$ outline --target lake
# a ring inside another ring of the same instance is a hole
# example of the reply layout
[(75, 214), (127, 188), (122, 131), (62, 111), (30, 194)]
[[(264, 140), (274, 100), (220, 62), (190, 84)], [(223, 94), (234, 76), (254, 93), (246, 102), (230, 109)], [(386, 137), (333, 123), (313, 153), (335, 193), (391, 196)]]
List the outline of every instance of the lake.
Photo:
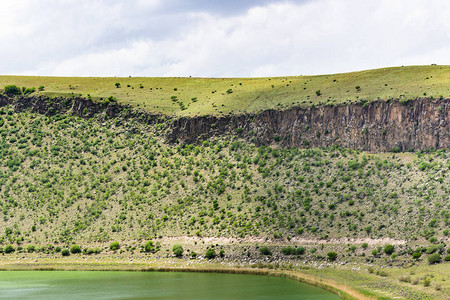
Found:
[(133, 272), (121, 271), (117, 272), (93, 271), (0, 271), (0, 299), (7, 299), (184, 299), (208, 300), (213, 299), (244, 299), (248, 300), (257, 299), (311, 299), (315, 300), (334, 299), (340, 299), (337, 295), (317, 287), (288, 279), (266, 276), (235, 274), (164, 272)]

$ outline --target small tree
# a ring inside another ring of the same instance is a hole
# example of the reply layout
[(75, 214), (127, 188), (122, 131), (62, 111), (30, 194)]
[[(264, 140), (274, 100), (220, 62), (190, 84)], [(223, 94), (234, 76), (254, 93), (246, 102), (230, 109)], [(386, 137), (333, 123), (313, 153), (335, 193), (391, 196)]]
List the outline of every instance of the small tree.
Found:
[(115, 251), (119, 249), (120, 247), (120, 246), (119, 242), (115, 241), (114, 243), (113, 241), (110, 245), (110, 249), (113, 251)]
[(335, 261), (337, 257), (337, 253), (335, 252), (328, 252), (327, 255), (329, 261)]
[(7, 245), (4, 249), (4, 252), (8, 254), (11, 253), (15, 252), (15, 248), (11, 245)]
[(120, 83), (118, 82), (115, 83), (116, 88), (120, 88)]
[(321, 91), (320, 90), (316, 90), (315, 92), (317, 96), (320, 96), (321, 95)]
[(303, 247), (297, 247), (295, 253), (296, 251), (296, 255), (300, 255), (304, 254), (305, 250), (305, 248)]
[(70, 248), (70, 252), (73, 254), (81, 253), (81, 248), (80, 246), (75, 244), (76, 245), (74, 245)]
[(437, 253), (433, 253), (435, 254), (432, 254), (428, 256), (428, 260), (429, 264), (436, 264), (440, 262), (441, 258), (441, 256)]
[(261, 254), (264, 255), (272, 255), (272, 253), (268, 247), (267, 246), (263, 246), (259, 249)]
[(182, 245), (178, 244), (174, 244), (172, 250), (173, 252), (176, 257), (182, 257), (183, 255), (183, 250)]
[(214, 259), (216, 256), (215, 250), (213, 249), (208, 249), (206, 252), (205, 257), (208, 259)]
[(154, 244), (152, 240), (148, 240), (150, 241), (147, 241), (144, 247), (145, 252), (151, 252), (151, 253), (155, 252), (155, 248)]
[(394, 248), (395, 249), (393, 245), (387, 244), (389, 245), (385, 245), (384, 250), (385, 254), (390, 255), (394, 252)]

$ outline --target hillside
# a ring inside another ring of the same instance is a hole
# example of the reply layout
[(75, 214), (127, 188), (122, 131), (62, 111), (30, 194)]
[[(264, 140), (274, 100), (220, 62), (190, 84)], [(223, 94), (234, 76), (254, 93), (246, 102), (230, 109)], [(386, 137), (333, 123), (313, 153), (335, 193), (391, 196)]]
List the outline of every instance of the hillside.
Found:
[[(105, 99), (111, 96), (117, 98), (120, 103), (132, 105), (153, 113), (182, 116), (237, 113), (253, 113), (268, 109), (284, 109), (296, 106), (307, 106), (323, 104), (335, 104), (357, 102), (361, 100), (394, 99), (402, 98), (409, 99), (424, 97), (450, 97), (450, 66), (442, 66), (430, 65), (387, 68), (348, 73), (313, 76), (302, 76), (267, 78), (139, 78), (131, 77), (121, 78), (111, 77), (105, 78), (67, 77), (5, 76), (0, 76), (0, 88), (11, 84), (30, 88), (43, 86), (44, 90), (35, 93), (51, 96), (77, 96), (90, 97), (95, 100)], [(121, 84), (117, 88), (116, 83)]]
[(449, 215), (449, 152), (442, 150), (428, 153), (372, 154), (337, 147), (308, 149), (257, 147), (237, 137), (219, 137), (197, 144), (169, 144), (162, 138), (163, 132), (159, 125), (152, 126), (118, 118), (109, 120), (84, 119), (67, 115), (44, 116), (28, 112), (16, 113), (6, 107), (0, 110), (1, 154), (1, 206), (3, 214), (0, 227), (4, 228), (3, 243), (61, 243), (76, 241), (91, 243), (118, 240), (128, 241), (165, 236), (185, 236), (265, 237), (276, 239), (303, 237), (325, 239), (345, 237), (376, 238), (388, 237), (405, 240), (443, 238), (448, 235)]

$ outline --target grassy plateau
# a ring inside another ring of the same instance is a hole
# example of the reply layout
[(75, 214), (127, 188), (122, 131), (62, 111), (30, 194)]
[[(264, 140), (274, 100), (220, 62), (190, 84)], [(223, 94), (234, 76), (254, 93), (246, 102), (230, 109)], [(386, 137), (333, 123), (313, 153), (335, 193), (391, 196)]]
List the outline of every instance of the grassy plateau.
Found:
[[(359, 99), (371, 100), (395, 98), (440, 97), (450, 97), (450, 66), (415, 66), (386, 68), (349, 73), (312, 76), (299, 76), (264, 78), (167, 78), (111, 77), (66, 77), (0, 76), (0, 87), (12, 84), (19, 86), (34, 87), (44, 86), (44, 90), (36, 92), (52, 96), (63, 96), (80, 95), (100, 100), (113, 96), (121, 103), (130, 104), (148, 111), (178, 116), (183, 115), (191, 116), (196, 115), (256, 112), (272, 108), (284, 109), (294, 106), (334, 103), (336, 104), (353, 102)], [(121, 84), (117, 88), (116, 83)]]

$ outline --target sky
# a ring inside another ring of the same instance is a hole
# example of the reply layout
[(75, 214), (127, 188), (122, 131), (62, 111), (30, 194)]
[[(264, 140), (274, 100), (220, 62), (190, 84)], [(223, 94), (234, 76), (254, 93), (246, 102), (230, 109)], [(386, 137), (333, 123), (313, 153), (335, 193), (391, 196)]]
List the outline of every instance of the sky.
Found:
[(328, 74), (392, 66), (409, 65), (450, 64), (450, 1), (440, 0), (229, 0), (28, 0), (0, 0), (0, 74), (10, 75), (93, 76), (138, 76), (249, 77)]

